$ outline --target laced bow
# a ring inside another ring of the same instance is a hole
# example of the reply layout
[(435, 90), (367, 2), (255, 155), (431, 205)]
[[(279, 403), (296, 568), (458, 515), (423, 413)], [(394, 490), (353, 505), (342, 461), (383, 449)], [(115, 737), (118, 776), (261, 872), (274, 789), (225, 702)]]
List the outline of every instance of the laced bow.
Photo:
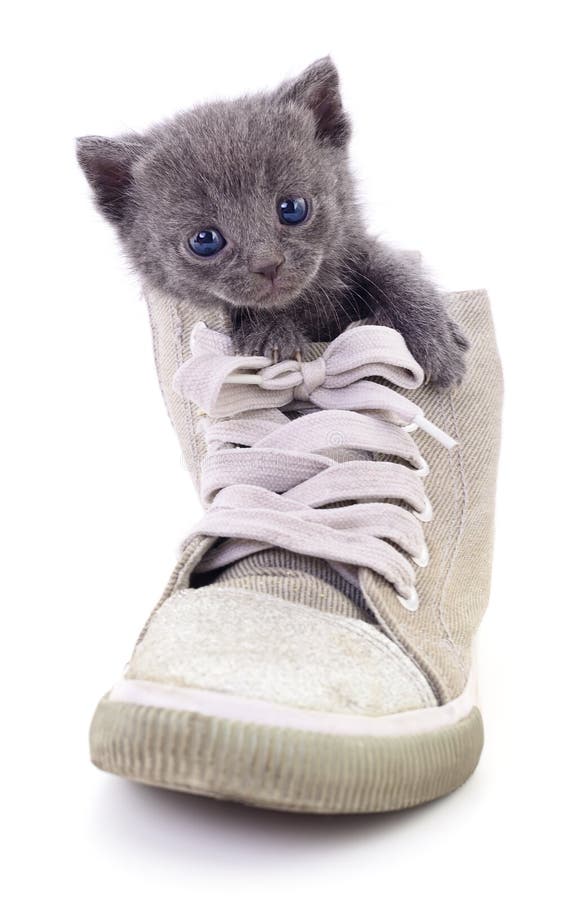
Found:
[(191, 358), (175, 373), (174, 388), (185, 398), (197, 404), (207, 416), (203, 420), (208, 451), (202, 466), (201, 493), (206, 511), (194, 533), (227, 539), (208, 551), (198, 570), (216, 569), (270, 546), (280, 546), (297, 553), (325, 558), (354, 582), (358, 566), (366, 566), (391, 582), (402, 604), (411, 610), (418, 608), (414, 565), (427, 566), (428, 554), (421, 523), (429, 520), (432, 514), (423, 481), (429, 469), (410, 433), (418, 426), (450, 449), (456, 442), (424, 416), (419, 406), (394, 389), (368, 378), (380, 378), (400, 388), (415, 389), (423, 383), (423, 371), (409, 352), (401, 335), (391, 328), (364, 325), (350, 328), (328, 345), (321, 356), (311, 361), (286, 360), (275, 364), (266, 357), (233, 355), (230, 338), (199, 323), (191, 333)]

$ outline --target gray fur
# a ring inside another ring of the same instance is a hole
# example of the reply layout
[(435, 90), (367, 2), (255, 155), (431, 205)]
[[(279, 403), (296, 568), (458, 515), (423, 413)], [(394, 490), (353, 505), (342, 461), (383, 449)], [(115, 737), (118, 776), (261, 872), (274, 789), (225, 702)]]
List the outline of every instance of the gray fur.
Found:
[[(149, 284), (194, 303), (203, 295), (230, 310), (236, 349), (286, 357), (299, 350), (307, 339), (331, 340), (351, 321), (367, 318), (397, 328), (432, 381), (445, 388), (461, 380), (467, 340), (448, 315), (436, 289), (416, 265), (367, 233), (356, 198), (348, 158), (350, 125), (340, 100), (338, 73), (328, 57), (315, 63), (296, 79), (283, 84), (276, 92), (198, 106), (143, 133), (116, 138), (86, 137), (78, 140), (78, 157), (102, 213), (115, 226), (124, 249), (137, 271)], [(218, 227), (228, 245), (214, 257), (197, 258), (188, 247), (187, 239), (201, 229)], [(307, 197), (311, 212), (304, 224), (292, 226), (279, 223), (276, 201), (285, 196)], [(285, 259), (276, 276), (259, 272)]]

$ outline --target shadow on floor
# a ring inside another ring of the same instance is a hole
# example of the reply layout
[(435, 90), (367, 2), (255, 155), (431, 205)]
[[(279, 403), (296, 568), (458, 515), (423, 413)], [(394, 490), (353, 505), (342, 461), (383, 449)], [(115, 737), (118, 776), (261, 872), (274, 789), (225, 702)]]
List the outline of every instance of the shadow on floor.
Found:
[[(321, 857), (350, 849), (361, 842), (397, 836), (399, 842), (410, 829), (430, 830), (437, 826), (434, 817), (440, 818), (442, 807), (454, 802), (456, 794), (414, 809), (382, 814), (323, 816), (289, 813), (259, 809), (239, 804), (151, 787), (104, 775), (92, 821), (93, 829), (103, 838), (142, 855), (154, 854), (162, 858), (185, 858), (190, 861), (237, 868), (256, 867), (258, 859), (273, 864)], [(469, 784), (459, 792), (471, 791)]]

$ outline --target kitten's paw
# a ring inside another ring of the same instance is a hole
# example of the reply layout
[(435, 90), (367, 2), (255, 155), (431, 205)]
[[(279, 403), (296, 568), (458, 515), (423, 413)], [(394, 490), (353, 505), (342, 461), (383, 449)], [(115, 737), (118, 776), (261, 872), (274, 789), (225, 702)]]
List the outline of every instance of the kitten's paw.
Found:
[(265, 356), (276, 362), (281, 360), (294, 358), (303, 351), (305, 344), (305, 336), (292, 320), (282, 317), (276, 321), (270, 320), (248, 324), (242, 329), (236, 330), (232, 335), (233, 346), (236, 353), (242, 355)]
[(427, 379), (435, 386), (442, 389), (449, 389), (461, 383), (466, 371), (466, 363), (465, 354), (469, 347), (469, 341), (460, 326), (453, 319), (446, 318), (439, 329), (430, 338), (422, 349), (423, 360), (418, 359), (424, 370)]

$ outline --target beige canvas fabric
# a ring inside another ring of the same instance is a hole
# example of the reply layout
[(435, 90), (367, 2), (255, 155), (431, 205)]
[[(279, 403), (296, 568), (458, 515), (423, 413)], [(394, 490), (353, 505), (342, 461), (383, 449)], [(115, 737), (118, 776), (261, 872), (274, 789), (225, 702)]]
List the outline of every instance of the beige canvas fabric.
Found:
[[(219, 578), (222, 583), (349, 616), (376, 617), (376, 625), (415, 661), (441, 704), (461, 694), (470, 673), (472, 640), (487, 603), (491, 563), (496, 470), (499, 447), (502, 381), (488, 298), (484, 291), (449, 294), (450, 311), (464, 327), (472, 343), (467, 377), (461, 388), (445, 395), (427, 385), (413, 392), (413, 400), (421, 406), (426, 416), (459, 441), (453, 453), (420, 434), (416, 439), (431, 468), (426, 488), (435, 513), (432, 521), (424, 526), (430, 554), (430, 566), (420, 571), (417, 584), (421, 607), (413, 612), (403, 608), (390, 585), (370, 570), (361, 571), (362, 596), (347, 596), (350, 590), (323, 560), (300, 559), (273, 549), (237, 564)], [(176, 393), (172, 385), (176, 371), (188, 359), (190, 334), (195, 323), (203, 320), (210, 328), (227, 331), (227, 324), (216, 309), (203, 309), (151, 291), (147, 296), (158, 374), (167, 409), (180, 441), (184, 458), (196, 485), (206, 449), (199, 410)], [(164, 596), (189, 585), (191, 573), (210, 541), (195, 537), (186, 547)], [(323, 348), (312, 345), (309, 358), (317, 356)]]

